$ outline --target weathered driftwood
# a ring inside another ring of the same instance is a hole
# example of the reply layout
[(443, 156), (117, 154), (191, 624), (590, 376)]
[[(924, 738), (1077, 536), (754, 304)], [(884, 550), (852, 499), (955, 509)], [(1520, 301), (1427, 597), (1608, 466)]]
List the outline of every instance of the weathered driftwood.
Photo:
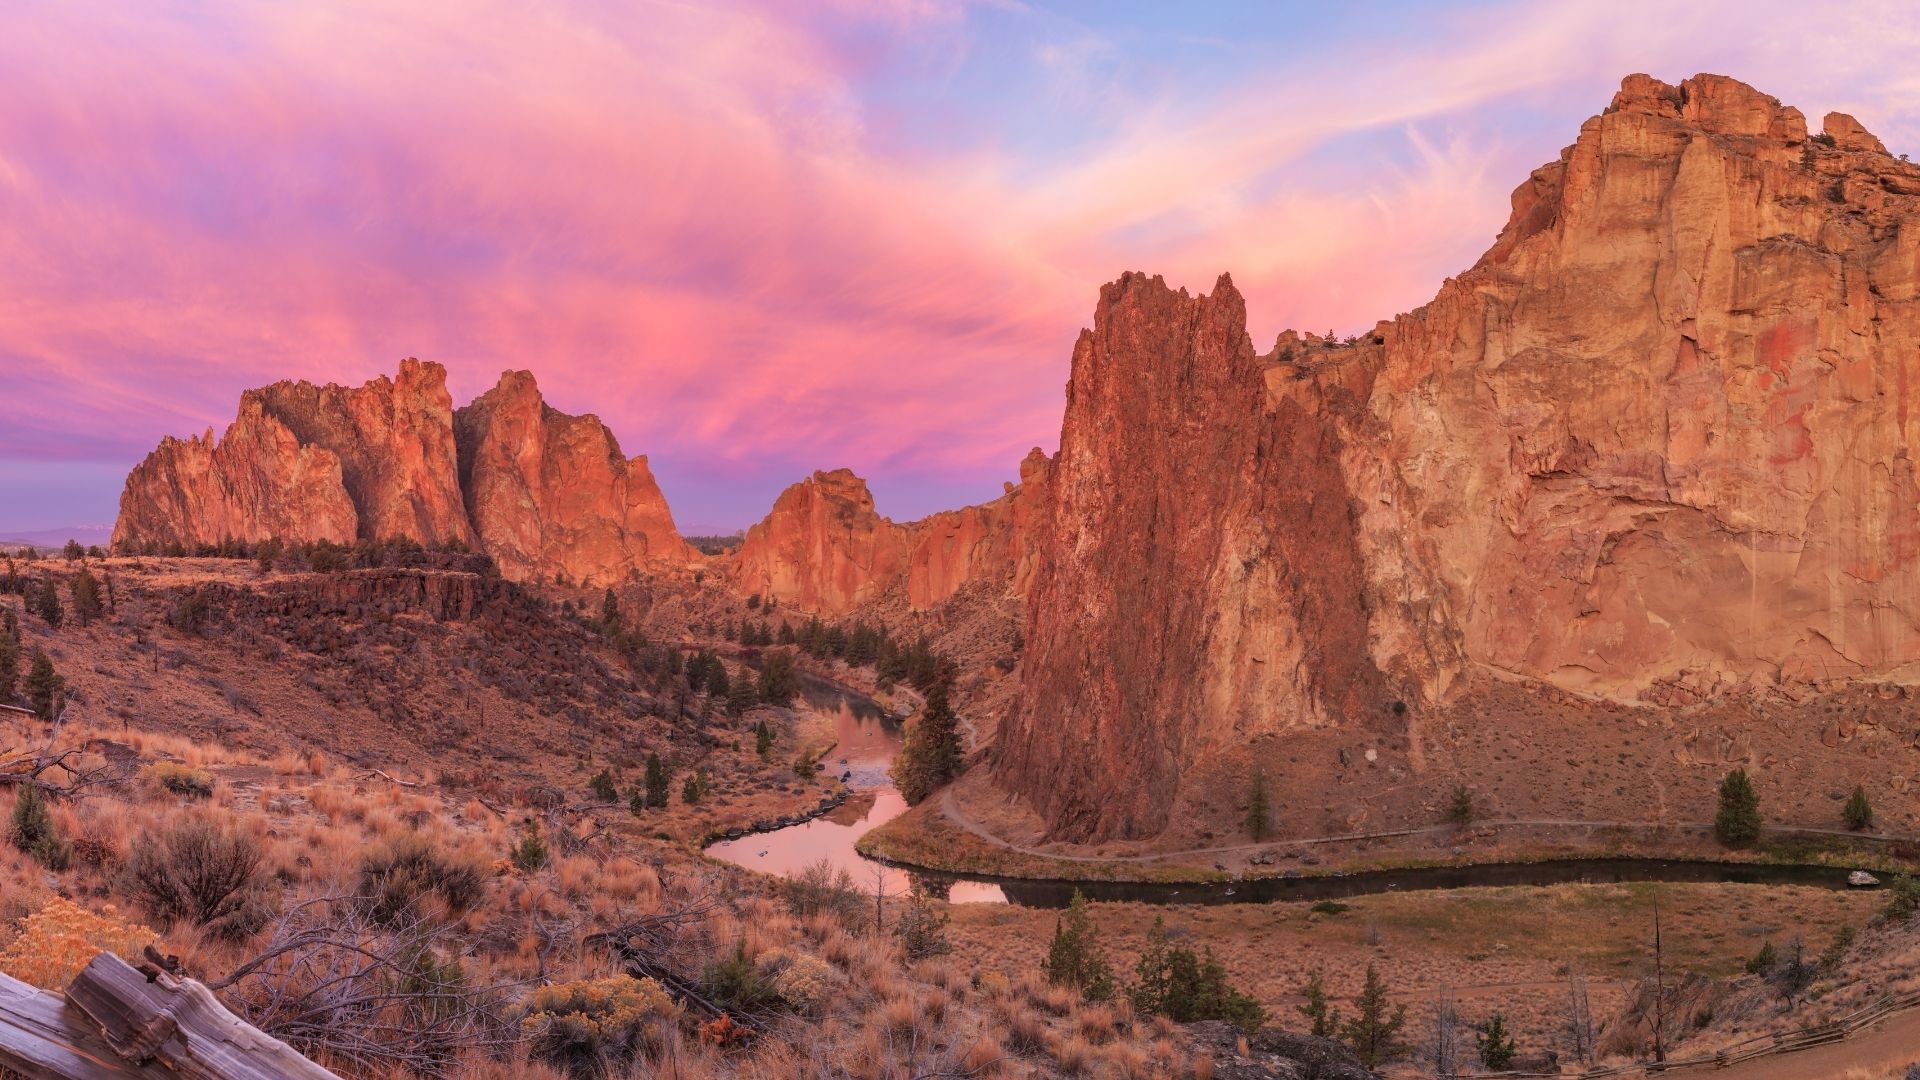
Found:
[(0, 975), (0, 1066), (36, 1080), (119, 1080), (123, 1078), (190, 1078), (194, 1080), (338, 1080), (336, 1076), (232, 1014), (199, 982), (177, 978), (155, 967), (145, 974), (110, 952), (102, 952), (69, 985), (65, 996), (48, 993)]
[(129, 1065), (111, 1048), (86, 1016), (60, 996), (0, 974), (0, 1071), (10, 1071), (33, 1080), (120, 1080), (124, 1078), (159, 1078), (171, 1075), (157, 1065)]

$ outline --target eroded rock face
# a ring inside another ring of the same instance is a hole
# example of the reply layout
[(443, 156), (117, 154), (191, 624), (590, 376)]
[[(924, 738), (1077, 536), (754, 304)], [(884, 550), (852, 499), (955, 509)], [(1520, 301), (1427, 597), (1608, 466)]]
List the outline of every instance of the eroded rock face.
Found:
[(702, 557), (683, 541), (644, 456), (625, 459), (611, 431), (594, 415), (570, 416), (545, 405), (531, 372), (509, 370), (494, 388), (457, 412), (454, 424), (459, 448), (459, 479), (480, 548), (493, 556), (506, 576), (562, 575), (569, 581), (590, 585), (613, 584), (646, 567), (695, 563)]
[(932, 608), (972, 581), (1000, 581), (1023, 596), (1033, 572), (1032, 530), (1049, 462), (1036, 447), (1021, 464), (1021, 484), (1009, 484), (1002, 498), (904, 524), (879, 516), (865, 481), (846, 469), (818, 473), (784, 490), (767, 517), (749, 530), (731, 562), (732, 582), (739, 593), (764, 595), (805, 610), (840, 615), (899, 586), (914, 609)]
[(1829, 116), (1827, 138), (1810, 139), (1801, 113), (1731, 79), (1703, 75), (1675, 87), (1637, 75), (1564, 153), (1515, 190), (1512, 218), (1485, 257), (1427, 304), (1346, 345), (1284, 334), (1271, 354), (1256, 357), (1230, 280), (1197, 298), (1135, 274), (1103, 289), (1093, 328), (1076, 347), (1062, 442), (1040, 523), (1021, 698), (1002, 726), (997, 776), (1035, 803), (1063, 839), (1145, 836), (1161, 827), (1188, 764), (1257, 735), (1322, 724), (1380, 724), (1396, 701), (1441, 708), (1475, 668), (1595, 694), (1634, 699), (1681, 676), (1725, 684), (1912, 678), (1920, 668), (1920, 502), (1912, 459), (1920, 366), (1920, 168), (1893, 159), (1851, 117)]
[(614, 584), (643, 569), (687, 565), (703, 558), (682, 540), (644, 457), (625, 459), (610, 431), (595, 417), (566, 415), (546, 406), (528, 372), (507, 372), (497, 387), (454, 415), (442, 366), (407, 359), (393, 380), (382, 377), (355, 388), (287, 381), (243, 394), (238, 417), (222, 438), (167, 439), (128, 477), (113, 538), (119, 549), (219, 543), (223, 539), (351, 542), (403, 538), (431, 547), (463, 546), (488, 553), (510, 579), (559, 576), (587, 585)]

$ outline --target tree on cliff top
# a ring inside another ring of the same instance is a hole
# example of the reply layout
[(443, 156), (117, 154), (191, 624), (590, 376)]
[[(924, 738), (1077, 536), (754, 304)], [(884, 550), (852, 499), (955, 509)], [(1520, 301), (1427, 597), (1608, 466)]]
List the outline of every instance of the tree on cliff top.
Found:
[(1715, 820), (1715, 832), (1719, 840), (1728, 847), (1739, 848), (1750, 846), (1758, 839), (1761, 827), (1758, 797), (1744, 768), (1736, 768), (1726, 776), (1719, 788), (1718, 808)]
[(917, 804), (959, 775), (964, 763), (956, 717), (950, 706), (948, 684), (937, 681), (928, 691), (925, 704), (891, 770), (899, 790), (909, 804)]

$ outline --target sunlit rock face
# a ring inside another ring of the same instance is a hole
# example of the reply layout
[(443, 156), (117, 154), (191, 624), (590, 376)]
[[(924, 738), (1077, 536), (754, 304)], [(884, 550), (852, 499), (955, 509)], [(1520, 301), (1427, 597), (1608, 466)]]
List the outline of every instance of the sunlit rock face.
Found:
[(1704, 75), (1674, 86), (1636, 75), (1569, 148), (1515, 190), (1512, 217), (1487, 254), (1425, 305), (1345, 344), (1286, 334), (1263, 356), (1246, 337), (1244, 304), (1228, 279), (1198, 298), (1137, 274), (1108, 285), (1075, 351), (1061, 444), (1038, 515), (1021, 696), (1002, 726), (996, 776), (1042, 811), (1057, 837), (1086, 840), (1147, 835), (1162, 827), (1188, 765), (1259, 733), (1351, 723), (1401, 700), (1441, 707), (1476, 669), (1618, 698), (1655, 698), (1657, 686), (1801, 683), (1827, 678), (1911, 679), (1920, 660), (1920, 496), (1912, 462), (1920, 369), (1920, 168), (1895, 159), (1851, 118), (1834, 113), (1811, 139), (1801, 113), (1731, 79)]
[(465, 547), (492, 555), (506, 577), (557, 578), (588, 585), (614, 584), (646, 569), (689, 565), (703, 558), (682, 541), (644, 457), (625, 459), (610, 431), (595, 416), (569, 416), (545, 405), (530, 373), (508, 371), (495, 388), (455, 414), (441, 365), (405, 360), (394, 379), (382, 377), (355, 388), (286, 381), (243, 394), (237, 418), (217, 443), (210, 432), (188, 440), (166, 439), (127, 479), (113, 541), (121, 549), (216, 544), (224, 539), (309, 541), (408, 540), (427, 546)]
[(1008, 485), (1001, 499), (902, 524), (880, 516), (865, 481), (846, 469), (818, 473), (785, 489), (766, 518), (749, 530), (729, 566), (736, 592), (765, 595), (806, 611), (840, 615), (899, 587), (914, 610), (934, 607), (971, 582), (984, 581), (1023, 596), (1033, 575), (1032, 528), (1046, 482), (1048, 458), (1035, 448), (1021, 464), (1021, 483)]
[(509, 577), (555, 576), (585, 585), (615, 584), (646, 568), (693, 564), (703, 558), (683, 541), (644, 456), (626, 459), (610, 430), (595, 415), (570, 416), (546, 405), (530, 372), (510, 371), (488, 392), (457, 412), (455, 421), (462, 489), (479, 544)]

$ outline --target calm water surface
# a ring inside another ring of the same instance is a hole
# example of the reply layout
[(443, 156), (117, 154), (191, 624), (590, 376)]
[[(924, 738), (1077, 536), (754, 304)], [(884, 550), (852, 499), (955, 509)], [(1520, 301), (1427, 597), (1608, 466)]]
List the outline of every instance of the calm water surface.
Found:
[[(847, 783), (856, 796), (828, 817), (709, 846), (709, 855), (755, 870), (787, 877), (822, 859), (848, 870), (865, 891), (874, 888), (874, 875), (882, 875), (888, 893), (904, 893), (915, 880), (955, 903), (1011, 903), (1042, 907), (1065, 907), (1076, 888), (1090, 900), (1182, 904), (1335, 900), (1374, 893), (1490, 886), (1536, 886), (1566, 883), (1671, 882), (1727, 882), (1845, 888), (1845, 870), (1822, 867), (1734, 865), (1701, 861), (1642, 859), (1570, 859), (1541, 862), (1407, 869), (1311, 877), (1272, 877), (1232, 883), (1176, 885), (1116, 882), (995, 879), (906, 871), (864, 858), (854, 848), (861, 835), (906, 811), (887, 771), (902, 742), (902, 728), (875, 700), (830, 681), (802, 673), (803, 704), (832, 722), (839, 744), (823, 759), (831, 774), (850, 773)], [(870, 809), (856, 810), (861, 795), (871, 796)]]

